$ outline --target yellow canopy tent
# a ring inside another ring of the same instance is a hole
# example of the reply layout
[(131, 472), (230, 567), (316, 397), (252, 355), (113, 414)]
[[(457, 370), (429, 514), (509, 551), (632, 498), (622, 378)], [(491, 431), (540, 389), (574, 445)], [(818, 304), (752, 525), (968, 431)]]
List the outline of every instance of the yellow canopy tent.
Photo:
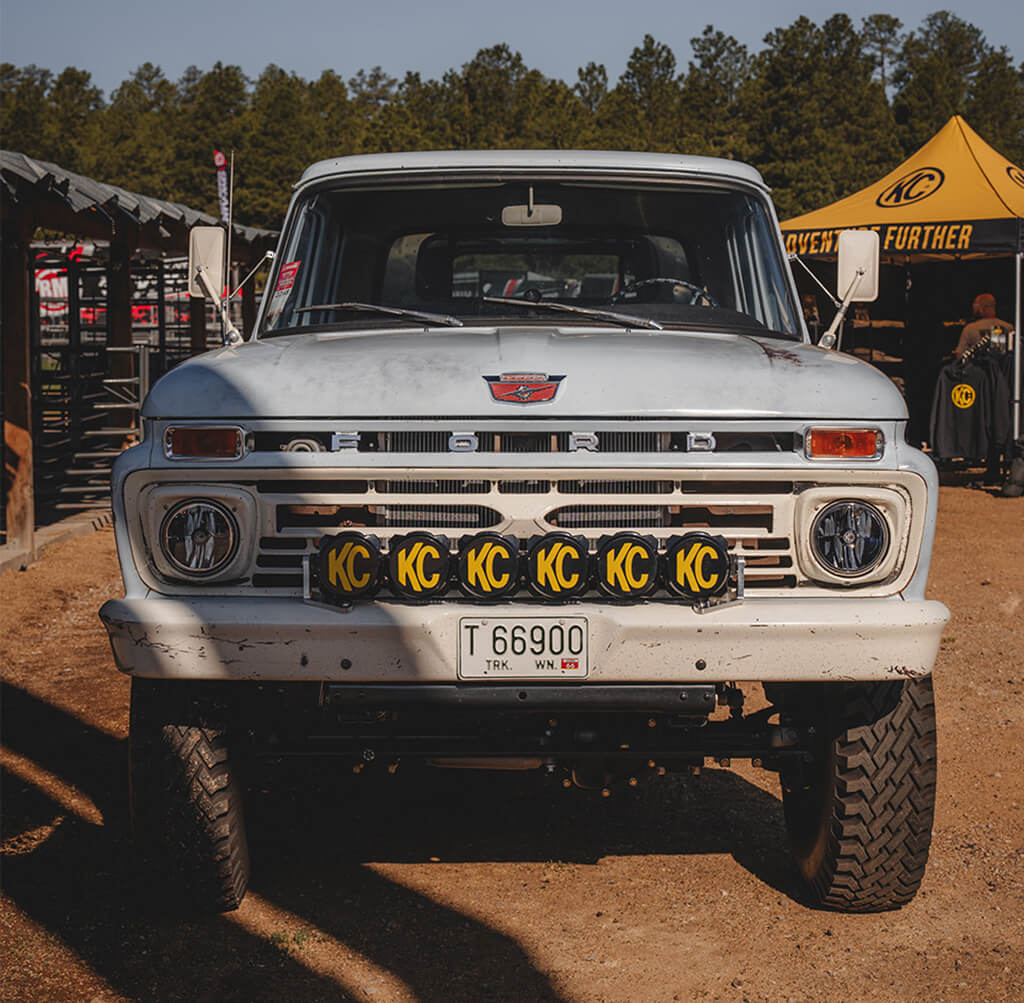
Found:
[[(1024, 169), (1003, 157), (975, 133), (961, 116), (954, 116), (928, 143), (879, 181), (839, 201), (781, 224), (788, 253), (802, 257), (827, 258), (835, 256), (838, 236), (841, 229), (870, 229), (878, 231), (882, 256), (891, 261), (911, 261), (1015, 256), (1015, 329), (1021, 332), (1021, 272), (1024, 255)], [(1016, 338), (1014, 393), (1014, 437), (1020, 437), (1021, 372), (1021, 337)]]

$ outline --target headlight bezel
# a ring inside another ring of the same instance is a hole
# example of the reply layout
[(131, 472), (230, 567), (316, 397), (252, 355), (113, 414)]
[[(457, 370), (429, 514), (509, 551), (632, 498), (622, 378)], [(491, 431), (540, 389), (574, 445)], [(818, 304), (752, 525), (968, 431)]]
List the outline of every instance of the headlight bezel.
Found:
[[(800, 570), (805, 581), (819, 586), (844, 590), (892, 583), (903, 577), (911, 532), (911, 497), (905, 490), (894, 484), (874, 486), (859, 484), (816, 486), (805, 491), (799, 496), (794, 513), (794, 529), (795, 549)], [(860, 573), (851, 574), (838, 573), (818, 557), (813, 535), (820, 514), (835, 503), (852, 502), (869, 506), (878, 513), (887, 532), (887, 546), (877, 561)]]
[[(166, 481), (145, 486), (139, 493), (138, 511), (141, 534), (145, 549), (144, 576), (153, 580), (149, 584), (159, 592), (164, 584), (171, 584), (179, 588), (195, 588), (198, 595), (212, 585), (240, 581), (252, 574), (259, 531), (257, 503), (252, 493), (245, 488), (233, 485), (183, 481), (176, 483)], [(164, 523), (170, 512), (191, 501), (213, 503), (226, 510), (235, 522), (236, 545), (230, 559), (212, 572), (199, 574), (183, 571), (167, 557), (162, 544)]]

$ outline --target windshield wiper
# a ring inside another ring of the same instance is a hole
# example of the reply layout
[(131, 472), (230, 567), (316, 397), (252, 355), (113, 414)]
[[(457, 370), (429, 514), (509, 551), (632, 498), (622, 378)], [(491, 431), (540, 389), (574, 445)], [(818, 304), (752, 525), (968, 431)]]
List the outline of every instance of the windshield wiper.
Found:
[(425, 312), (409, 309), (392, 307), (376, 304), (349, 301), (329, 304), (322, 304), (297, 308), (294, 312), (298, 313), (322, 311), (346, 311), (382, 313), (449, 327), (459, 327), (464, 326), (463, 322), (454, 316)]
[(655, 321), (650, 319), (608, 310), (575, 306), (547, 300), (533, 300), (507, 297), (481, 296), (482, 302), (514, 305), (524, 307), (538, 307), (560, 312), (574, 313), (597, 319), (611, 321), (626, 327), (639, 327), (663, 331), (663, 326)]

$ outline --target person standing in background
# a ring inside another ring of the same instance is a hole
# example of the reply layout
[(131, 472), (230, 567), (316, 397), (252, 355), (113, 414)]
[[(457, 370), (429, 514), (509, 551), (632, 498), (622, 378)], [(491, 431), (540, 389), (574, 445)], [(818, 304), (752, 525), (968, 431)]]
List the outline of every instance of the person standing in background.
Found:
[(976, 345), (987, 335), (991, 335), (992, 346), (994, 350), (1004, 353), (1010, 351), (1014, 329), (1012, 325), (996, 317), (996, 299), (991, 293), (981, 293), (974, 299), (972, 307), (975, 319), (964, 326), (954, 352), (955, 357), (959, 359), (968, 351)]

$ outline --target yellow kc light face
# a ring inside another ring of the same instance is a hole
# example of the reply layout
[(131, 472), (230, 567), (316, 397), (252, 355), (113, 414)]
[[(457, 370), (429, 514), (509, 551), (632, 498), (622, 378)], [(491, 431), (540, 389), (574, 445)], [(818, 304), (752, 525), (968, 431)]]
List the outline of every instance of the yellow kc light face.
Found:
[(596, 582), (601, 591), (616, 598), (636, 598), (652, 592), (657, 584), (659, 556), (656, 539), (643, 537), (635, 533), (623, 533), (601, 541), (598, 547), (596, 558)]
[(670, 592), (691, 599), (706, 599), (721, 593), (727, 588), (730, 566), (727, 542), (724, 538), (703, 533), (693, 533), (670, 539), (665, 554), (665, 585)]
[(586, 539), (565, 533), (553, 533), (532, 542), (527, 555), (527, 578), (532, 590), (543, 597), (553, 599), (567, 599), (580, 595), (587, 590), (589, 579), (589, 551)]
[(515, 538), (506, 538), (496, 533), (483, 533), (475, 536), (462, 546), (458, 560), (458, 575), (460, 587), (464, 593), (471, 597), (485, 600), (503, 597), (515, 592), (519, 584), (519, 543)]
[(366, 597), (375, 593), (379, 584), (380, 545), (378, 539), (353, 532), (344, 532), (331, 537), (325, 537), (321, 545), (319, 557), (319, 579), (322, 590), (335, 598), (343, 600)]
[(448, 541), (430, 534), (417, 532), (401, 537), (392, 538), (389, 548), (388, 569), (392, 590), (402, 596), (415, 599), (427, 599), (441, 594), (447, 589), (449, 573), (450, 559)]

